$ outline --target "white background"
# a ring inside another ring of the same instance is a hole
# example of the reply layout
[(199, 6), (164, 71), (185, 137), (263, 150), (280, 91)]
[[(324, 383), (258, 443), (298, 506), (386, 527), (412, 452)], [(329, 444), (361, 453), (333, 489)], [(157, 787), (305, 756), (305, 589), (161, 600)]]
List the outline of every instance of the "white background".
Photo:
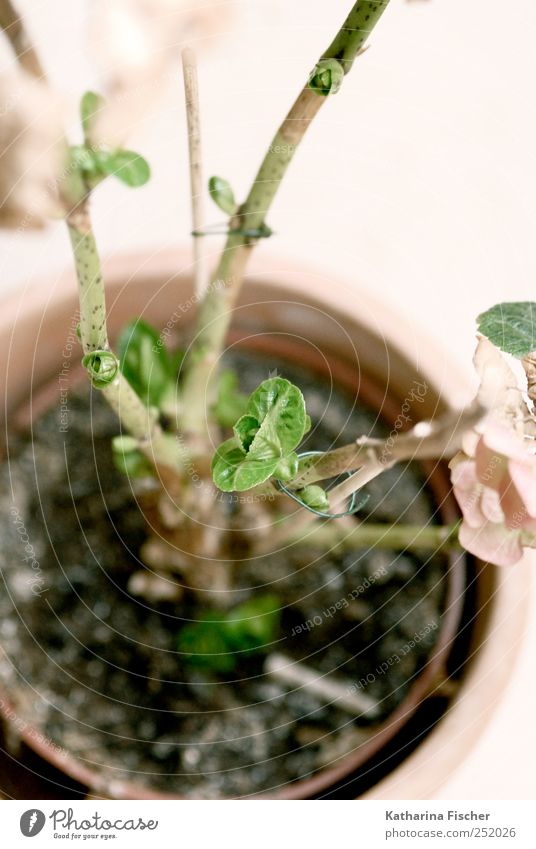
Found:
[[(405, 802), (392, 803), (339, 801), (326, 805), (318, 801), (308, 803), (306, 818), (300, 802), (251, 801), (236, 808), (236, 802), (211, 802), (211, 818), (204, 817), (198, 801), (144, 802), (142, 810), (137, 802), (34, 802), (9, 802), (2, 805), (3, 833), (9, 847), (107, 846), (122, 849), (129, 846), (173, 848), (184, 845), (198, 849), (211, 849), (215, 846), (225, 849), (273, 849), (273, 845), (325, 847), (341, 840), (351, 848), (365, 846), (369, 849), (407, 846), (411, 849), (436, 847), (465, 849), (486, 845), (516, 849), (533, 849), (535, 831), (531, 806), (520, 802), (498, 803), (489, 800), (470, 805), (460, 800), (446, 804)], [(98, 834), (97, 839), (57, 839), (49, 816), (54, 810), (72, 809), (74, 818), (79, 822), (98, 813), (101, 819), (107, 818), (111, 821), (143, 818), (159, 821), (156, 831), (116, 832), (117, 838), (105, 841), (100, 838), (101, 832), (57, 828), (56, 834)], [(386, 838), (386, 830), (402, 832), (417, 830), (468, 830), (472, 827), (515, 827), (515, 837), (465, 838)], [(31, 809), (34, 805), (47, 816), (45, 825), (32, 844), (20, 833), (19, 820), (22, 813)], [(387, 821), (386, 810), (417, 813), (443, 813), (444, 820)], [(463, 813), (490, 813), (489, 820), (448, 820), (448, 810)]]
[[(536, 25), (535, 0), (394, 0), (371, 39), (371, 49), (358, 61), (341, 94), (328, 103), (300, 151), (269, 220), (278, 235), (261, 250), (302, 260), (343, 278), (356, 288), (368, 289), (397, 310), (410, 338), (435, 337), (444, 347), (446, 360), (470, 376), (476, 314), (496, 301), (536, 298), (536, 103), (534, 98)], [(247, 0), (236, 2), (224, 36), (202, 47), (201, 78), (207, 171), (229, 177), (241, 197), (252, 177), (264, 146), (317, 56), (348, 11), (349, 0)], [(100, 189), (95, 205), (95, 224), (102, 251), (108, 254), (184, 243), (189, 229), (185, 132), (181, 84), (178, 74), (176, 85), (162, 83), (160, 102), (152, 120), (136, 130), (129, 143), (148, 157), (154, 171), (150, 185), (134, 194), (111, 182)], [(526, 798), (534, 795), (536, 689), (533, 664), (536, 636), (533, 625), (510, 690), (479, 744), (440, 794), (452, 798)], [(82, 0), (20, 0), (53, 80), (61, 87), (67, 109), (73, 111), (80, 92), (99, 81), (84, 46), (88, 4)], [(0, 292), (24, 288), (65, 268), (69, 261), (67, 238), (60, 224), (38, 235), (0, 235)], [(416, 355), (425, 355), (425, 345), (415, 340)]]

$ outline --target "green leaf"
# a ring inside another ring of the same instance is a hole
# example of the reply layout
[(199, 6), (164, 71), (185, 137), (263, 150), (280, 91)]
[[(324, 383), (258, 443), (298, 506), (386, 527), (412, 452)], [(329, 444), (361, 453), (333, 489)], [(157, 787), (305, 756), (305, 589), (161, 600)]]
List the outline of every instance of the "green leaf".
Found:
[(327, 512), (330, 506), (328, 496), (324, 489), (317, 485), (310, 485), (296, 492), (297, 497), (301, 499), (305, 505), (314, 510), (323, 512)]
[(226, 642), (236, 651), (242, 651), (258, 652), (268, 650), (268, 645), (278, 638), (280, 626), (280, 617), (281, 613), (279, 600), (275, 595), (268, 594), (255, 597), (236, 607), (228, 614), (224, 630)]
[(274, 476), (279, 480), (285, 481), (289, 481), (298, 474), (299, 460), (298, 455), (293, 451), (290, 455), (280, 460), (274, 472)]
[(91, 176), (100, 175), (100, 170), (94, 154), (89, 148), (84, 145), (72, 145), (69, 149), (71, 167), (75, 168), (85, 177), (89, 175)]
[(123, 474), (129, 478), (143, 478), (154, 476), (154, 470), (147, 458), (138, 450), (138, 443), (134, 438), (127, 436), (117, 436), (112, 439), (112, 454), (115, 467)]
[(188, 624), (182, 628), (178, 640), (178, 650), (187, 655), (186, 660), (193, 666), (210, 670), (217, 673), (227, 673), (234, 670), (237, 660), (225, 639), (225, 635), (222, 628), (223, 622), (214, 621), (213, 616), (209, 614), (204, 620)]
[(300, 390), (284, 378), (274, 377), (265, 381), (252, 393), (247, 402), (245, 414), (235, 423), (234, 439), (228, 440), (219, 447), (214, 458), (212, 467), (214, 483), (224, 491), (244, 491), (265, 482), (277, 469), (282, 478), (288, 479), (297, 463), (294, 452), (311, 422), (306, 413), (304, 399)]
[(121, 371), (130, 384), (147, 406), (160, 407), (164, 401), (174, 398), (176, 387), (176, 362), (168, 352), (157, 330), (141, 319), (132, 321), (124, 327), (118, 339), (118, 347)]
[(251, 459), (234, 437), (221, 444), (218, 448), (212, 462), (212, 469), (213, 479), (217, 487), (224, 492), (245, 491), (254, 487), (268, 480), (275, 470), (279, 462), (278, 458), (264, 461)]
[(119, 149), (119, 150), (110, 151), (100, 150), (95, 152), (100, 169), (107, 175), (115, 177), (129, 187), (139, 187), (147, 183), (150, 177), (150, 167), (146, 160), (140, 155), (132, 151)]
[(496, 305), (480, 315), (477, 320), (479, 332), (486, 337), (501, 350), (521, 359), (530, 353), (536, 350), (536, 302), (511, 302)]
[(233, 427), (237, 421), (245, 412), (248, 399), (246, 395), (238, 391), (238, 378), (235, 372), (229, 369), (222, 372), (219, 382), (217, 402), (214, 406), (214, 414), (218, 422), (221, 426), (226, 428)]
[(257, 419), (260, 424), (259, 429), (248, 452), (252, 458), (260, 459), (283, 458), (294, 450), (300, 442), (306, 430), (307, 418), (304, 399), (300, 390), (284, 378), (274, 377), (263, 382), (252, 394), (248, 400), (246, 413)]
[(102, 96), (92, 91), (86, 91), (81, 99), (80, 106), (80, 116), (85, 138), (87, 141), (90, 140), (92, 127), (96, 117), (105, 105), (105, 101)]
[(182, 628), (178, 638), (178, 649), (187, 655), (187, 661), (191, 665), (218, 673), (227, 673), (235, 670), (244, 657), (265, 653), (278, 637), (280, 629), (280, 602), (274, 594), (256, 596), (226, 613), (208, 613), (200, 622), (190, 623)]
[(236, 423), (233, 429), (235, 436), (244, 452), (248, 451), (259, 429), (260, 425), (257, 419), (252, 416), (247, 415), (243, 415)]
[(238, 206), (235, 199), (233, 191), (228, 181), (217, 176), (213, 176), (209, 180), (208, 186), (210, 195), (218, 207), (225, 213), (232, 217), (237, 212)]

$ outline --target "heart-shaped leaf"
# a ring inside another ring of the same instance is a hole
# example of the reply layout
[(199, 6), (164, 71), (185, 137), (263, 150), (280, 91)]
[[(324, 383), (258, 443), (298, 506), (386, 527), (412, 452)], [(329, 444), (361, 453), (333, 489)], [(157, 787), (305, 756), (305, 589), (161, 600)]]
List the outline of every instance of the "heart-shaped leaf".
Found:
[(276, 469), (279, 461), (278, 459), (260, 460), (249, 458), (247, 453), (240, 445), (235, 437), (226, 441), (219, 446), (213, 459), (212, 466), (213, 479), (217, 487), (224, 492), (245, 491), (267, 481)]
[(284, 378), (274, 377), (263, 382), (248, 399), (245, 413), (234, 425), (234, 438), (226, 441), (217, 450), (212, 467), (214, 483), (224, 491), (244, 491), (265, 482), (274, 474), (282, 479), (288, 480), (296, 473), (297, 461), (295, 450), (310, 426), (310, 420), (306, 413), (304, 399), (300, 390)]

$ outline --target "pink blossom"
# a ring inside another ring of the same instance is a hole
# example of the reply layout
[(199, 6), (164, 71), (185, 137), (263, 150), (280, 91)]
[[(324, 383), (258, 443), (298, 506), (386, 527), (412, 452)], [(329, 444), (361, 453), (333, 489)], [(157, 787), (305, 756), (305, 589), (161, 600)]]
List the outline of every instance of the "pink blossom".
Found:
[(517, 433), (491, 421), (476, 443), (474, 456), (458, 455), (451, 464), (453, 489), (463, 514), (463, 521), (460, 531), (460, 542), (465, 548), (481, 558), (500, 565), (511, 565), (521, 559), (528, 537), (527, 532), (536, 534), (536, 456), (528, 451), (522, 439)]
[(479, 342), (475, 362), (483, 383), (478, 397), (492, 407), (490, 414), (479, 427), (468, 434), (464, 441), (464, 451), (457, 454), (450, 463), (453, 489), (463, 515), (459, 538), (464, 548), (484, 560), (500, 565), (513, 565), (521, 559), (524, 547), (536, 547), (536, 461), (533, 420), (526, 404), (516, 376), (498, 350), (486, 339)]

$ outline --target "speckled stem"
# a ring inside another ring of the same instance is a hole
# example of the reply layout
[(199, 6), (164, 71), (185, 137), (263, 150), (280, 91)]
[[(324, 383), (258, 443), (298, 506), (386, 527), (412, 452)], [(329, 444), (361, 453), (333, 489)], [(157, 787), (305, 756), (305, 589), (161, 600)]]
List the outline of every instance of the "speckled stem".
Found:
[[(197, 334), (188, 357), (182, 395), (182, 426), (188, 432), (207, 432), (207, 409), (214, 395), (214, 386), (218, 363), (232, 316), (232, 310), (239, 292), (249, 255), (258, 238), (231, 232), (228, 238), (212, 282), (202, 302), (197, 321)], [(327, 98), (320, 95), (306, 84), (271, 142), (248, 196), (238, 213), (230, 222), (229, 230), (258, 231), (264, 226), (265, 219), (298, 146), (315, 116)], [(371, 31), (391, 0), (358, 0), (333, 42), (321, 58), (337, 58), (347, 73)]]
[(80, 337), (85, 355), (96, 350), (105, 350), (109, 348), (106, 323), (106, 302), (100, 260), (86, 205), (82, 204), (67, 217), (67, 225), (73, 251), (79, 287), (80, 319)]
[[(79, 287), (80, 321), (80, 336), (84, 354), (97, 350), (110, 350), (107, 332), (105, 290), (99, 255), (91, 225), (87, 200), (83, 200), (69, 214), (66, 219), (72, 246)], [(116, 413), (126, 431), (140, 441), (140, 448), (154, 465), (164, 465), (178, 471), (186, 459), (186, 451), (181, 441), (162, 431), (154, 411), (148, 409), (122, 374), (118, 373), (117, 377), (108, 385), (101, 390), (108, 403)]]
[(345, 73), (349, 72), (357, 56), (364, 46), (372, 30), (389, 4), (390, 0), (367, 0), (356, 3), (335, 38), (321, 58), (326, 59), (336, 59), (342, 66)]

